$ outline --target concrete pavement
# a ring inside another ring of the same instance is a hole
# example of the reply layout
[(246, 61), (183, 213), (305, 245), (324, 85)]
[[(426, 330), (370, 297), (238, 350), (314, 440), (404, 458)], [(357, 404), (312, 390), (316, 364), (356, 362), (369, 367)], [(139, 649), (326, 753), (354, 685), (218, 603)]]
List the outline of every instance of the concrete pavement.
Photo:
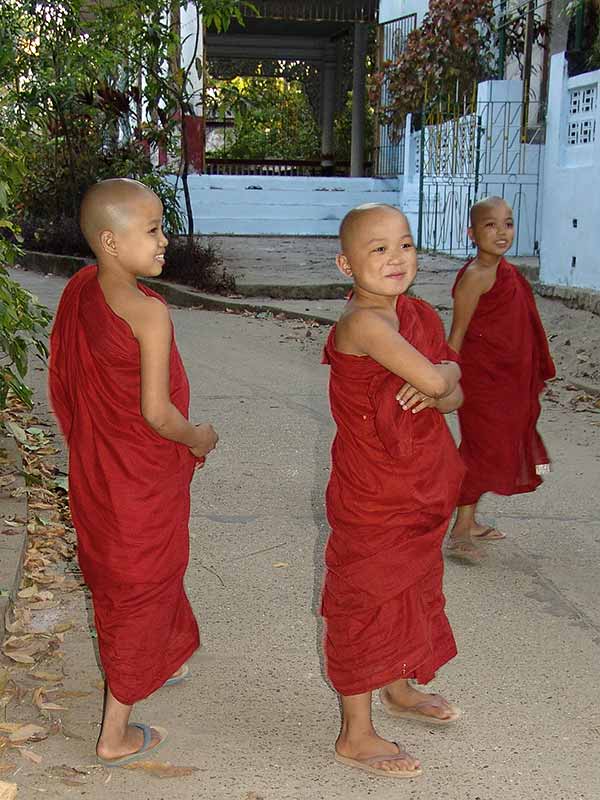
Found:
[[(448, 562), (446, 586), (449, 613), (459, 645), (460, 655), (440, 672), (434, 686), (464, 708), (464, 718), (453, 729), (432, 729), (391, 721), (376, 703), (374, 720), (383, 734), (398, 740), (422, 759), (425, 775), (418, 780), (399, 783), (364, 775), (333, 764), (332, 749), (338, 726), (337, 701), (323, 678), (317, 605), (322, 575), (322, 551), (327, 533), (323, 504), (332, 432), (326, 397), (327, 369), (318, 363), (326, 330), (295, 321), (278, 321), (187, 309), (173, 311), (178, 341), (191, 380), (193, 419), (213, 421), (222, 437), (217, 451), (194, 481), (191, 526), (192, 556), (186, 584), (201, 625), (203, 648), (190, 662), (194, 677), (184, 685), (160, 691), (136, 709), (136, 719), (167, 726), (171, 736), (156, 759), (199, 768), (192, 775), (161, 782), (142, 772), (92, 770), (80, 787), (48, 779), (48, 765), (91, 765), (101, 701), (100, 692), (72, 701), (62, 716), (73, 737), (54, 736), (34, 747), (44, 760), (38, 765), (25, 761), (17, 777), (21, 797), (72, 797), (156, 800), (359, 800), (369, 797), (463, 800), (596, 800), (600, 795), (600, 729), (597, 718), (600, 644), (600, 601), (596, 587), (600, 548), (597, 490), (600, 467), (598, 417), (591, 403), (579, 402), (565, 380), (553, 385), (553, 401), (545, 403), (541, 425), (556, 468), (537, 493), (507, 499), (488, 496), (484, 503), (485, 520), (503, 527), (510, 539), (488, 547), (488, 562), (476, 569)], [(592, 316), (545, 301), (542, 310), (564, 376), (584, 367), (573, 351), (593, 362)], [(77, 620), (63, 647), (68, 690), (90, 689), (99, 678), (82, 592), (73, 594), (61, 612)], [(18, 271), (19, 281), (53, 307), (65, 281)], [(424, 296), (439, 306), (448, 321), (448, 276), (440, 273)], [(35, 371), (39, 414), (45, 415), (44, 372)], [(587, 330), (587, 347), (576, 347)]]

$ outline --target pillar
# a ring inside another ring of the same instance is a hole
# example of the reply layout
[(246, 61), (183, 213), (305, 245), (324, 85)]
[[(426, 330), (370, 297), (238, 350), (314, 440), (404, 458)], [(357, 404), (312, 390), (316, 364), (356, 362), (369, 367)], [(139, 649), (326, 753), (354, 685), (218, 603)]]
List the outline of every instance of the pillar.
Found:
[(326, 53), (321, 66), (322, 94), (321, 122), (322, 126), (321, 141), (321, 169), (323, 175), (334, 175), (334, 124), (336, 81), (336, 66), (333, 54)]
[(366, 60), (368, 28), (366, 23), (356, 22), (354, 28), (353, 84), (352, 95), (352, 128), (351, 151), (351, 177), (360, 177), (364, 175), (365, 120), (366, 84)]

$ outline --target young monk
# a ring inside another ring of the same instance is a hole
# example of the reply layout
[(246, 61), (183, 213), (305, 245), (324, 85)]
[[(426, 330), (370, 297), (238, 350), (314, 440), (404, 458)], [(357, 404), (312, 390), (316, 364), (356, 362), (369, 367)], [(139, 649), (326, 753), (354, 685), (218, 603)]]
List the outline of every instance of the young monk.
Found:
[(461, 405), (460, 370), (447, 346), (441, 322), (429, 304), (405, 295), (418, 270), (416, 251), (406, 217), (394, 207), (370, 203), (350, 211), (342, 222), (337, 267), (354, 282), (353, 294), (328, 339), (323, 361), (330, 365), (330, 403), (337, 430), (332, 449), (332, 468), (325, 501), (331, 532), (326, 551), (326, 573), (322, 597), (327, 673), (341, 700), (342, 726), (335, 747), (335, 759), (340, 763), (386, 777), (412, 778), (422, 774), (418, 760), (375, 732), (371, 717), (371, 693), (377, 688), (386, 711), (393, 717), (417, 719), (428, 724), (452, 724), (461, 712), (439, 695), (424, 694), (410, 682), (429, 683), (439, 668), (456, 654), (455, 641), (444, 611), (442, 542), (463, 476), (463, 466), (443, 416)]
[(78, 540), (78, 561), (92, 596), (100, 657), (105, 674), (105, 703), (101, 730), (96, 749), (100, 762), (107, 767), (121, 766), (154, 750), (167, 736), (163, 728), (128, 723), (133, 705), (162, 686), (180, 681), (187, 672), (186, 661), (199, 645), (198, 627), (182, 584), (188, 560), (189, 485), (195, 468), (216, 445), (218, 437), (210, 424), (193, 425), (188, 421), (189, 385), (175, 342), (167, 305), (158, 295), (137, 282), (137, 277), (161, 274), (167, 242), (162, 230), (162, 204), (156, 195), (139, 182), (113, 178), (94, 185), (83, 198), (80, 221), (82, 230), (97, 259), (97, 265), (83, 268), (70, 280), (62, 295), (51, 336), (50, 391), (52, 403), (68, 445), (70, 505)]
[(539, 396), (546, 380), (555, 376), (555, 370), (531, 288), (515, 267), (505, 260), (504, 255), (511, 247), (514, 235), (513, 211), (501, 197), (489, 197), (476, 203), (471, 210), (468, 233), (477, 248), (477, 255), (459, 271), (453, 290), (454, 311), (449, 343), (460, 354), (465, 400), (459, 412), (461, 435), (460, 452), (467, 469), (458, 504), (457, 516), (448, 543), (449, 555), (472, 564), (482, 559), (482, 553), (476, 542), (491, 542), (505, 538), (505, 534), (497, 529), (478, 522), (476, 518), (477, 503), (484, 492), (508, 495), (533, 491), (541, 484), (540, 474), (548, 470), (549, 458), (536, 426), (540, 411)]

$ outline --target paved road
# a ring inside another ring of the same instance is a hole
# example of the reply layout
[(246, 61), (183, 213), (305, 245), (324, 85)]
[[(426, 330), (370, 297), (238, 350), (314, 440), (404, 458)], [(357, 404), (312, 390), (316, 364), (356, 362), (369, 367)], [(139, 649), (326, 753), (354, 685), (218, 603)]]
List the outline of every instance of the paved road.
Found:
[[(49, 764), (90, 765), (101, 693), (73, 701), (64, 723), (82, 739), (53, 737), (35, 747), (45, 760), (40, 766), (26, 762), (16, 779), (22, 786), (20, 797), (72, 797), (155, 800), (256, 800), (252, 793), (265, 800), (363, 800), (367, 797), (471, 800), (596, 800), (600, 795), (600, 725), (597, 712), (600, 683), (600, 604), (597, 573), (600, 554), (598, 415), (571, 411), (567, 390), (557, 389), (558, 402), (546, 404), (542, 426), (557, 467), (537, 493), (511, 499), (487, 498), (485, 519), (503, 526), (510, 539), (489, 547), (487, 564), (479, 568), (447, 565), (446, 594), (461, 654), (439, 674), (434, 686), (462, 706), (465, 717), (451, 730), (430, 729), (388, 720), (376, 705), (375, 720), (383, 734), (398, 740), (423, 760), (425, 776), (401, 785), (359, 774), (335, 765), (331, 757), (338, 724), (336, 700), (323, 678), (320, 647), (321, 629), (316, 610), (326, 529), (322, 502), (332, 430), (326, 400), (327, 369), (318, 364), (325, 328), (194, 310), (173, 310), (177, 337), (193, 388), (193, 417), (212, 421), (221, 434), (220, 448), (194, 482), (191, 528), (192, 557), (187, 580), (190, 598), (200, 620), (204, 647), (192, 660), (193, 679), (181, 687), (163, 690), (139, 706), (136, 718), (167, 726), (171, 735), (159, 758), (200, 768), (190, 777), (160, 781), (141, 773), (122, 771), (92, 773), (80, 788), (49, 781), (44, 771)], [(87, 628), (83, 595), (74, 595), (70, 611), (78, 623), (63, 647), (69, 689), (89, 688), (99, 677)], [(64, 281), (20, 272), (21, 281), (52, 306)], [(41, 391), (45, 374), (33, 373)]]

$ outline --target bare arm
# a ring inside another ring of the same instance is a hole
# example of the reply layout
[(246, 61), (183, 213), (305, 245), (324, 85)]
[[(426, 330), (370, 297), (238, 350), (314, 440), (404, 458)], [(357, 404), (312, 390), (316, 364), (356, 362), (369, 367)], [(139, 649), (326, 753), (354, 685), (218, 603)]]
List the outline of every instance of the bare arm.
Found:
[(388, 319), (372, 309), (358, 309), (343, 321), (344, 327), (344, 339), (349, 342), (361, 352), (368, 355), (391, 372), (402, 378), (408, 383), (427, 396), (434, 398), (444, 397), (454, 389), (460, 377), (460, 371), (457, 366), (449, 362), (438, 365), (433, 364), (396, 331)]
[(170, 401), (170, 358), (172, 335), (171, 323), (168, 310), (164, 304), (155, 298), (144, 298), (132, 312), (131, 326), (140, 348), (141, 370), (141, 411), (144, 418), (155, 431), (166, 439), (184, 444), (194, 451), (194, 455), (204, 455), (214, 448), (217, 438), (212, 426), (206, 424), (194, 427)]
[(456, 352), (460, 352), (467, 330), (482, 294), (489, 288), (479, 273), (466, 271), (455, 290), (453, 318), (448, 343)]
[(460, 385), (459, 383), (450, 394), (436, 401), (435, 407), (443, 414), (451, 413), (461, 407), (464, 399), (464, 396)]

